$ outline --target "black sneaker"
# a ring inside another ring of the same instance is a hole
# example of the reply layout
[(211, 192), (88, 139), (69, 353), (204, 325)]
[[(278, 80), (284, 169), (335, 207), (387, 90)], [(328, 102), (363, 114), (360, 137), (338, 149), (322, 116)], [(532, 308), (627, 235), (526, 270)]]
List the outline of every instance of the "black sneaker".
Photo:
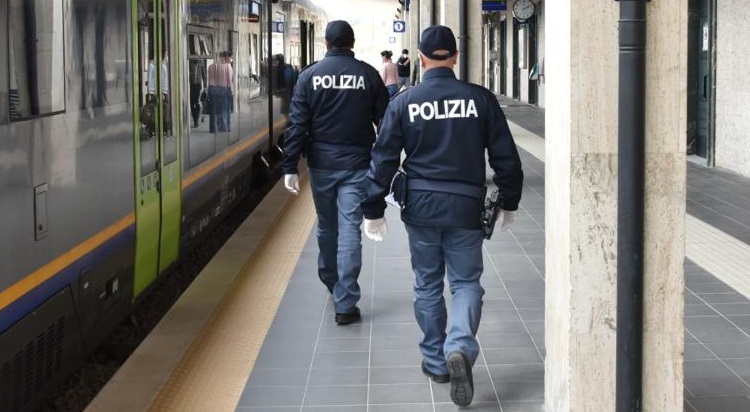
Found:
[(339, 325), (347, 325), (361, 320), (361, 314), (359, 309), (355, 306), (354, 310), (350, 312), (346, 313), (335, 313), (335, 322)]
[(467, 406), (471, 404), (473, 397), (473, 384), (472, 367), (464, 354), (457, 351), (449, 354), (447, 361), (451, 384), (450, 396), (453, 403), (459, 406)]
[(423, 374), (427, 376), (437, 383), (446, 383), (450, 381), (450, 375), (448, 374), (435, 374), (429, 371), (426, 367), (424, 360), (423, 360), (421, 364), (421, 367)]

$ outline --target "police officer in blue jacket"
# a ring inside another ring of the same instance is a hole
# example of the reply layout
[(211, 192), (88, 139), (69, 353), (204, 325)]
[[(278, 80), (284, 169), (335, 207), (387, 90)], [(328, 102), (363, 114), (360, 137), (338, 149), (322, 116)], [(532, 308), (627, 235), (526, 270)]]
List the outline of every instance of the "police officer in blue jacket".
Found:
[(318, 275), (333, 297), (336, 324), (344, 325), (359, 321), (361, 317), (357, 304), (361, 295), (358, 280), (361, 267), (361, 226), (363, 217), (361, 203), (365, 196), (364, 183), (375, 135), (375, 127), (381, 120), (388, 101), (388, 92), (377, 70), (370, 65), (354, 58), (353, 47), (355, 39), (352, 27), (345, 21), (338, 20), (328, 23), (325, 35), (328, 50), (324, 59), (307, 67), (299, 75), (292, 99), (284, 146), (286, 156), (282, 164), (285, 186), (291, 193), (297, 194), (299, 190), (297, 165), (301, 154), (306, 153), (312, 192), (318, 218), (317, 235), (319, 248)]
[[(506, 230), (514, 223), (521, 195), (523, 176), (519, 155), (504, 115), (495, 96), (485, 88), (457, 80), (453, 71), (457, 56), (454, 33), (446, 26), (430, 26), (422, 32), (419, 47), (423, 75), (421, 83), (395, 96), (387, 108), (372, 155), (372, 161), (368, 173), (367, 200), (363, 203), (366, 235), (374, 240), (382, 240), (385, 233), (384, 200), (400, 162), (400, 154), (403, 149), (406, 155), (401, 165), (406, 175), (405, 194), (399, 196), (404, 203), (401, 215), (408, 233), (412, 267), (416, 277), (414, 311), (423, 335), (420, 347), (423, 356), (422, 371), (437, 383), (451, 382), (451, 398), (456, 405), (465, 406), (471, 404), (474, 389), (471, 369), (480, 351), (475, 335), (480, 322), (484, 290), (479, 282), (483, 271), (482, 246), (484, 235), (480, 222), (480, 211), (484, 196), (486, 151), (489, 163), (494, 172), (493, 180), (502, 195), (502, 205), (498, 221), (501, 230)], [(446, 332), (447, 314), (443, 291), (446, 271), (452, 297), (450, 328)]]

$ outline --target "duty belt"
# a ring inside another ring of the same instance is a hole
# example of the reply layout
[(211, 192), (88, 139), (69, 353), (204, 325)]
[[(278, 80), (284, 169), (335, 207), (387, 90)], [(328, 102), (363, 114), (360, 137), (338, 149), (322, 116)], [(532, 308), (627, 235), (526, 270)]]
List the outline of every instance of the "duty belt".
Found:
[(486, 188), (469, 184), (459, 182), (439, 180), (431, 180), (419, 178), (407, 178), (407, 188), (410, 190), (420, 190), (456, 194), (478, 199), (482, 199), (485, 189)]
[(313, 139), (311, 142), (311, 147), (318, 147), (339, 150), (343, 150), (348, 151), (354, 153), (361, 153), (368, 154), (372, 151), (372, 146), (359, 145), (355, 144), (340, 143), (336, 143), (323, 141)]

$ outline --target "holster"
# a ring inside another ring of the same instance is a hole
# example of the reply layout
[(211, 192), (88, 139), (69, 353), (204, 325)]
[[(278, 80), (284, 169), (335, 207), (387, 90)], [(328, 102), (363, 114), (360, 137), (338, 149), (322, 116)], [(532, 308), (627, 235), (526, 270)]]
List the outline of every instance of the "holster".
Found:
[(481, 212), (481, 224), (486, 239), (490, 239), (493, 233), (496, 222), (503, 205), (503, 199), (502, 195), (498, 189), (495, 189), (491, 194), (491, 195), (484, 200), (484, 205)]
[(405, 208), (407, 195), (407, 176), (402, 170), (397, 171), (392, 180), (390, 189), (390, 193), (399, 206), (402, 211)]

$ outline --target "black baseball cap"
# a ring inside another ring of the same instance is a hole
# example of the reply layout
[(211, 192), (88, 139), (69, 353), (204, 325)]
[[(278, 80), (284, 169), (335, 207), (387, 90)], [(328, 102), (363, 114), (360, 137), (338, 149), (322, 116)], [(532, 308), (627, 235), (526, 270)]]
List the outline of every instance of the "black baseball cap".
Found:
[(445, 60), (455, 55), (457, 50), (455, 37), (451, 29), (445, 26), (439, 25), (434, 25), (427, 28), (422, 32), (419, 44), (419, 51), (426, 57), (433, 60)]
[(355, 39), (353, 30), (350, 24), (343, 20), (335, 20), (328, 23), (325, 33), (325, 39), (331, 47), (352, 47)]

